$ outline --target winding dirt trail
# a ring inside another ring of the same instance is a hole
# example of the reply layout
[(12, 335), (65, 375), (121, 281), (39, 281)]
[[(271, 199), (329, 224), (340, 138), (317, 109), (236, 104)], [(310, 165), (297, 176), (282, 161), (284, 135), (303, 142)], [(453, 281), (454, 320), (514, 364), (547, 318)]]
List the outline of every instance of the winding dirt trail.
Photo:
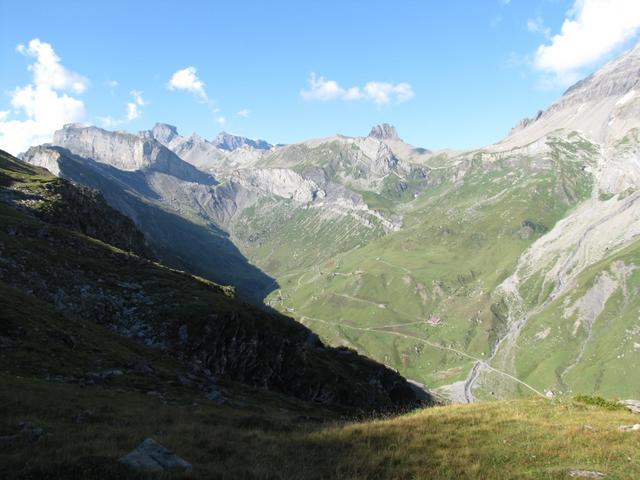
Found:
[[(366, 332), (373, 332), (397, 336), (403, 338), (409, 338), (434, 348), (450, 351), (464, 357), (476, 361), (472, 371), (481, 366), (489, 370), (502, 375), (522, 385), (543, 398), (546, 398), (544, 394), (525, 382), (506, 372), (496, 369), (490, 365), (484, 360), (469, 354), (461, 350), (445, 346), (408, 334), (390, 331), (381, 329), (397, 326), (399, 325), (386, 325), (378, 327), (374, 327), (364, 328), (341, 324), (303, 315), (300, 318), (301, 321), (308, 320), (318, 322), (336, 327), (345, 328), (357, 331)], [(400, 325), (405, 326), (424, 322), (411, 322)], [(467, 388), (465, 382), (465, 393)]]

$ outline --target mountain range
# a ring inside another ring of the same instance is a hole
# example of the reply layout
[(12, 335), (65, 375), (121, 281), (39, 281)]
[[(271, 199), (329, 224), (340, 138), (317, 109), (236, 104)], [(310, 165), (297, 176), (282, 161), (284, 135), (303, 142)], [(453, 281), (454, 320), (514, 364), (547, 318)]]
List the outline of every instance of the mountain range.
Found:
[(390, 124), (374, 126), (366, 137), (339, 135), (280, 146), (224, 133), (209, 141), (197, 135), (181, 136), (176, 127), (162, 123), (136, 134), (71, 124), (56, 132), (52, 143), (31, 148), (21, 159), (66, 179), (100, 191), (107, 203), (131, 219), (145, 236), (147, 246), (161, 263), (235, 288), (241, 297), (291, 316), (320, 335), (323, 342), (352, 349), (385, 364), (450, 400), (462, 402), (536, 394), (554, 396), (581, 392), (617, 396), (640, 396), (640, 375), (633, 365), (640, 357), (640, 327), (638, 298), (640, 255), (640, 46), (635, 47), (571, 88), (549, 108), (519, 122), (503, 141), (473, 151), (435, 151), (406, 144)]

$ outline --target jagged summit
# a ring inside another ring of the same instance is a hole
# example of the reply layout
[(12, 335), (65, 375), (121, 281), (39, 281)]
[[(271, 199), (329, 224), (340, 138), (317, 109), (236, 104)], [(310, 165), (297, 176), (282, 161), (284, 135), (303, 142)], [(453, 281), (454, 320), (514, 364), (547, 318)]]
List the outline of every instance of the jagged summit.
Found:
[(397, 133), (396, 129), (393, 125), (386, 123), (381, 124), (373, 126), (368, 136), (382, 140), (401, 140)]
[(211, 142), (217, 147), (221, 149), (231, 151), (244, 146), (248, 146), (260, 150), (268, 150), (272, 148), (272, 145), (265, 141), (259, 139), (255, 140), (240, 136), (231, 134), (222, 130)]
[(179, 135), (177, 129), (175, 126), (163, 123), (156, 123), (150, 132), (152, 137), (159, 141), (161, 143), (165, 145)]

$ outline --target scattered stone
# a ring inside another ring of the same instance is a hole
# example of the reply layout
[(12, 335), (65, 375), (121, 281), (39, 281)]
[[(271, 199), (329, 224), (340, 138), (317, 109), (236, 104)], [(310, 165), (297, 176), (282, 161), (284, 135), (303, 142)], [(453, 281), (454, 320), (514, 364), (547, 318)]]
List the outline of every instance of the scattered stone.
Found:
[(18, 434), (20, 440), (26, 441), (30, 443), (36, 442), (45, 434), (45, 430), (42, 428), (34, 425), (29, 422), (24, 421), (19, 423), (20, 430)]
[(322, 418), (306, 415), (296, 416), (292, 421), (292, 423), (299, 424), (306, 424), (310, 423), (317, 424), (321, 424), (325, 422)]
[(178, 332), (180, 343), (184, 346), (188, 344), (188, 337), (189, 339), (188, 333), (188, 329), (187, 325), (184, 324), (179, 327)]
[(19, 431), (17, 434), (4, 436), (0, 436), (0, 447), (12, 447), (18, 444), (18, 443), (29, 444), (37, 442), (45, 433), (43, 428), (35, 426), (29, 422), (19, 422)]
[(151, 438), (147, 438), (137, 447), (132, 451), (118, 460), (119, 463), (123, 464), (136, 471), (143, 472), (160, 472), (180, 470), (185, 471), (192, 471), (192, 465), (161, 445)]
[(77, 424), (82, 424), (89, 423), (94, 419), (96, 415), (96, 411), (93, 409), (86, 409), (88, 410), (84, 410), (74, 417), (74, 422)]
[(178, 374), (177, 377), (178, 382), (183, 386), (186, 387), (192, 386), (193, 382), (185, 375), (183, 374)]
[(620, 400), (618, 403), (627, 407), (631, 412), (636, 413), (640, 413), (640, 400), (637, 400), (629, 399), (627, 400)]
[(578, 470), (572, 470), (569, 472), (569, 476), (576, 478), (603, 478), (606, 476), (604, 473), (596, 471)]
[(96, 384), (101, 384), (109, 382), (112, 378), (124, 375), (123, 371), (119, 369), (111, 369), (101, 372), (92, 372), (87, 375), (87, 381)]
[(227, 398), (224, 395), (219, 387), (215, 386), (211, 386), (207, 392), (205, 393), (205, 397), (209, 400), (219, 405), (224, 405), (229, 403)]
[(545, 394), (546, 398), (550, 399), (554, 399), (555, 397), (555, 393), (553, 391), (549, 390), (545, 392)]
[(155, 369), (149, 362), (143, 361), (135, 361), (128, 364), (128, 368), (130, 368), (133, 372), (145, 375), (152, 375), (156, 373)]
[(623, 425), (619, 427), (619, 430), (625, 432), (632, 432), (636, 431), (640, 432), (640, 424), (634, 424), (632, 425)]

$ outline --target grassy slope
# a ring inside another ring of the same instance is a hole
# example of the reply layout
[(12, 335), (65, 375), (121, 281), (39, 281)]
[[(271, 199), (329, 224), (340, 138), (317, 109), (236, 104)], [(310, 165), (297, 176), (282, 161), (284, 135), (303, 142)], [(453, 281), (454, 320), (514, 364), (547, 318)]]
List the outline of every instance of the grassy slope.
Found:
[(349, 345), (400, 370), (405, 375), (434, 387), (464, 378), (474, 360), (464, 354), (479, 358), (489, 354), (491, 346), (504, 327), (506, 308), (493, 293), (497, 285), (510, 274), (520, 254), (559, 219), (579, 200), (589, 195), (591, 188), (590, 177), (582, 168), (590, 161), (591, 147), (574, 138), (568, 141), (552, 140), (552, 150), (545, 168), (531, 166), (536, 159), (518, 156), (503, 158), (488, 164), (479, 158), (473, 158), (464, 182), (443, 184), (428, 190), (416, 200), (404, 207), (404, 226), (400, 231), (372, 241), (303, 272), (292, 272), (279, 278), (282, 291), (271, 295), (270, 302), (290, 311), (332, 343)]
[[(636, 367), (640, 359), (640, 325), (637, 320), (640, 309), (640, 298), (637, 294), (640, 288), (640, 271), (632, 267), (640, 264), (640, 240), (624, 249), (593, 265), (579, 276), (575, 287), (554, 301), (543, 311), (529, 320), (519, 339), (516, 366), (519, 376), (541, 389), (546, 388), (558, 391), (569, 391), (625, 397), (637, 397), (640, 383), (640, 372)], [(568, 313), (569, 307), (582, 298), (603, 273), (615, 278), (612, 268), (614, 263), (631, 268), (624, 281), (620, 281), (606, 302), (603, 311), (594, 321), (591, 333), (582, 325), (574, 331), (577, 312)], [(549, 334), (543, 339), (535, 336), (548, 330)], [(566, 369), (579, 358), (578, 363), (570, 369)]]
[(338, 253), (361, 245), (384, 234), (382, 227), (378, 225), (368, 228), (349, 216), (329, 216), (317, 208), (300, 208), (288, 200), (272, 198), (262, 200), (255, 205), (244, 210), (233, 222), (232, 231), (235, 240), (242, 245), (243, 249), (258, 266), (272, 275), (289, 274), (293, 270), (304, 270)]
[[(49, 434), (38, 443), (0, 451), (0, 474), (5, 478), (82, 478), (86, 480), (112, 478), (140, 478), (118, 466), (114, 461), (149, 435), (195, 465), (191, 478), (312, 479), (339, 478), (362, 479), (460, 479), (567, 478), (571, 469), (603, 471), (609, 479), (632, 479), (640, 477), (640, 434), (619, 432), (618, 426), (637, 422), (637, 415), (578, 404), (530, 400), (482, 403), (473, 405), (437, 407), (394, 418), (369, 421), (320, 424), (301, 423), (294, 408), (283, 409), (267, 403), (260, 407), (239, 409), (177, 398), (166, 404), (157, 399), (135, 392), (122, 392), (101, 386), (77, 387), (2, 375), (0, 379), (5, 387), (0, 392), (0, 434), (14, 433), (17, 422), (25, 419), (44, 427)], [(88, 423), (78, 424), (72, 419), (88, 407), (97, 413)]]
[[(124, 339), (95, 324), (63, 317), (49, 306), (0, 284), (0, 303), (11, 301), (14, 308), (3, 313), (3, 338), (14, 326), (23, 329), (18, 342), (0, 349), (0, 435), (16, 433), (18, 423), (26, 420), (46, 429), (47, 435), (37, 443), (0, 449), (0, 478), (57, 478), (107, 479), (148, 478), (131, 473), (115, 462), (145, 438), (152, 437), (195, 465), (191, 478), (304, 479), (346, 478), (359, 479), (470, 478), (565, 478), (571, 469), (604, 471), (609, 479), (633, 479), (640, 475), (640, 435), (618, 431), (619, 426), (637, 422), (637, 415), (569, 402), (526, 400), (430, 408), (399, 417), (364, 421), (337, 420), (340, 413), (272, 393), (228, 383), (221, 384), (231, 403), (220, 406), (174, 381), (183, 368), (169, 357)], [(130, 360), (147, 361), (154, 366), (156, 373), (150, 376), (129, 371), (102, 384), (86, 385), (60, 382), (54, 374), (81, 375), (88, 369), (110, 369)], [(74, 419), (86, 409), (95, 413), (81, 424)], [(53, 374), (51, 381), (42, 378), (43, 369)], [(148, 395), (150, 391), (163, 391), (163, 398)]]
[[(331, 258), (337, 254), (362, 246), (384, 235), (385, 231), (378, 219), (372, 216), (366, 216), (371, 225), (366, 226), (351, 216), (327, 212), (326, 208), (300, 208), (290, 201), (274, 197), (263, 199), (255, 205), (245, 210), (233, 222), (231, 229), (234, 239), (253, 262), (271, 275), (281, 278), (303, 272)], [(370, 208), (386, 215), (393, 215), (398, 203), (413, 198), (414, 192), (421, 191), (429, 182), (416, 171), (412, 171), (407, 178), (402, 179), (403, 189), (398, 191), (399, 177), (392, 172), (379, 181), (380, 194), (353, 185), (353, 181), (366, 179), (368, 173), (360, 170), (364, 154), (357, 145), (331, 141), (314, 147), (295, 145), (266, 157), (260, 165), (266, 167), (285, 166), (301, 173), (322, 172), (322, 176), (361, 195)]]

